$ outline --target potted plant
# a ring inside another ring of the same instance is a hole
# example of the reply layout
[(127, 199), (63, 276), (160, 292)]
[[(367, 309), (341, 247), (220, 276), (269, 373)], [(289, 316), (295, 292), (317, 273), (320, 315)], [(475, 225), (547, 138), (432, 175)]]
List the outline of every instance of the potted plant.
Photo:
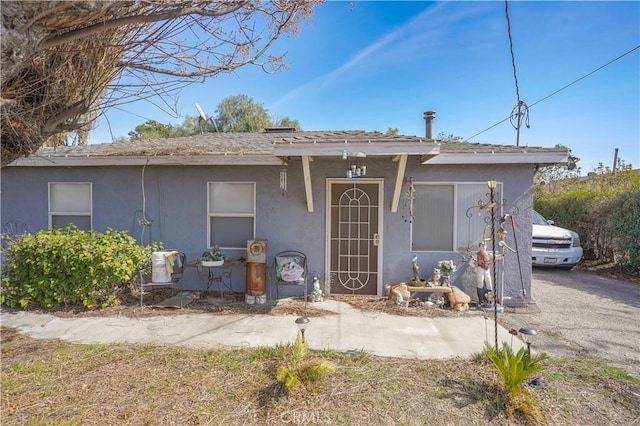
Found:
[(221, 266), (224, 264), (224, 252), (218, 247), (220, 246), (214, 245), (210, 251), (204, 252), (201, 258), (201, 265), (206, 267)]
[(438, 269), (440, 269), (441, 275), (441, 285), (446, 286), (450, 286), (451, 281), (450, 280), (450, 275), (456, 271), (456, 266), (453, 260), (444, 260), (438, 262)]

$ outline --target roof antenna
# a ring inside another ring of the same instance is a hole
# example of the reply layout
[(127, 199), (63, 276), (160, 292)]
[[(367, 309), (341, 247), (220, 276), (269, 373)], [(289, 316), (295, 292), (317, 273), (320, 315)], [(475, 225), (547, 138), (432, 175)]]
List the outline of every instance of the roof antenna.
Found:
[(200, 105), (199, 105), (196, 101), (195, 106), (199, 114), (199, 123), (201, 131), (201, 135), (205, 133), (205, 128), (202, 123), (208, 120), (212, 123), (216, 131), (216, 133), (220, 133), (215, 122), (211, 117), (207, 118), (207, 117)]

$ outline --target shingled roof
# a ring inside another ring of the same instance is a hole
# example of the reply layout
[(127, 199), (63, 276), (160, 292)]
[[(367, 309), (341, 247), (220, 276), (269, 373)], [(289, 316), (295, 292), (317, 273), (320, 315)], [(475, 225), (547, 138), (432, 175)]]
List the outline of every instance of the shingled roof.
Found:
[(342, 156), (344, 152), (350, 155), (383, 156), (412, 155), (420, 156), (424, 163), (437, 164), (470, 163), (525, 163), (548, 164), (566, 161), (568, 153), (565, 149), (430, 140), (415, 136), (393, 135), (355, 130), (357, 131), (304, 131), (286, 132), (270, 131), (262, 133), (214, 133), (185, 137), (132, 142), (120, 142), (40, 149), (35, 155), (14, 161), (11, 166), (83, 166), (157, 164), (197, 165), (202, 164), (236, 164), (240, 165), (255, 164), (285, 164), (290, 157), (304, 156)]

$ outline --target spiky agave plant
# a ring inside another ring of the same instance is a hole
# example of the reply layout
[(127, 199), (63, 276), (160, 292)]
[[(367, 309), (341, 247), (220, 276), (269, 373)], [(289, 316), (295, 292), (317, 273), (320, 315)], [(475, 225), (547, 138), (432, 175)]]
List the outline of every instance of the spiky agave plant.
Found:
[(520, 412), (526, 419), (528, 424), (534, 425), (542, 422), (543, 417), (534, 400), (528, 392), (523, 390), (522, 386), (526, 379), (543, 370), (542, 362), (549, 357), (544, 354), (539, 354), (532, 356), (529, 350), (523, 347), (518, 352), (514, 353), (511, 347), (504, 342), (502, 349), (498, 349), (486, 343), (484, 351), (499, 372), (505, 389), (508, 393), (505, 409), (509, 418), (512, 417), (514, 409)]
[(276, 377), (278, 382), (283, 384), (289, 392), (302, 384), (308, 389), (312, 388), (322, 377), (335, 371), (335, 366), (328, 361), (323, 359), (317, 358), (305, 360), (308, 355), (309, 351), (307, 342), (303, 340), (299, 332), (295, 344), (291, 347), (290, 359), (288, 363), (278, 368)]
[(504, 387), (511, 396), (515, 396), (523, 392), (522, 386), (526, 379), (543, 370), (542, 362), (549, 358), (546, 354), (537, 354), (532, 356), (525, 346), (516, 353), (514, 353), (512, 348), (504, 342), (502, 349), (498, 349), (488, 344), (485, 345), (485, 352), (488, 358), (493, 362), (501, 377)]

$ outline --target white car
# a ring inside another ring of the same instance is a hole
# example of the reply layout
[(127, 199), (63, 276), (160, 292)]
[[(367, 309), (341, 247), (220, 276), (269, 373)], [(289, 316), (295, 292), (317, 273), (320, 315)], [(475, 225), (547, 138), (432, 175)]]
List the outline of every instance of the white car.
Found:
[(557, 267), (571, 269), (580, 261), (583, 255), (583, 250), (580, 244), (580, 240), (579, 236), (576, 232), (555, 226), (553, 220), (547, 220), (537, 212), (533, 210), (532, 253), (532, 266)]

